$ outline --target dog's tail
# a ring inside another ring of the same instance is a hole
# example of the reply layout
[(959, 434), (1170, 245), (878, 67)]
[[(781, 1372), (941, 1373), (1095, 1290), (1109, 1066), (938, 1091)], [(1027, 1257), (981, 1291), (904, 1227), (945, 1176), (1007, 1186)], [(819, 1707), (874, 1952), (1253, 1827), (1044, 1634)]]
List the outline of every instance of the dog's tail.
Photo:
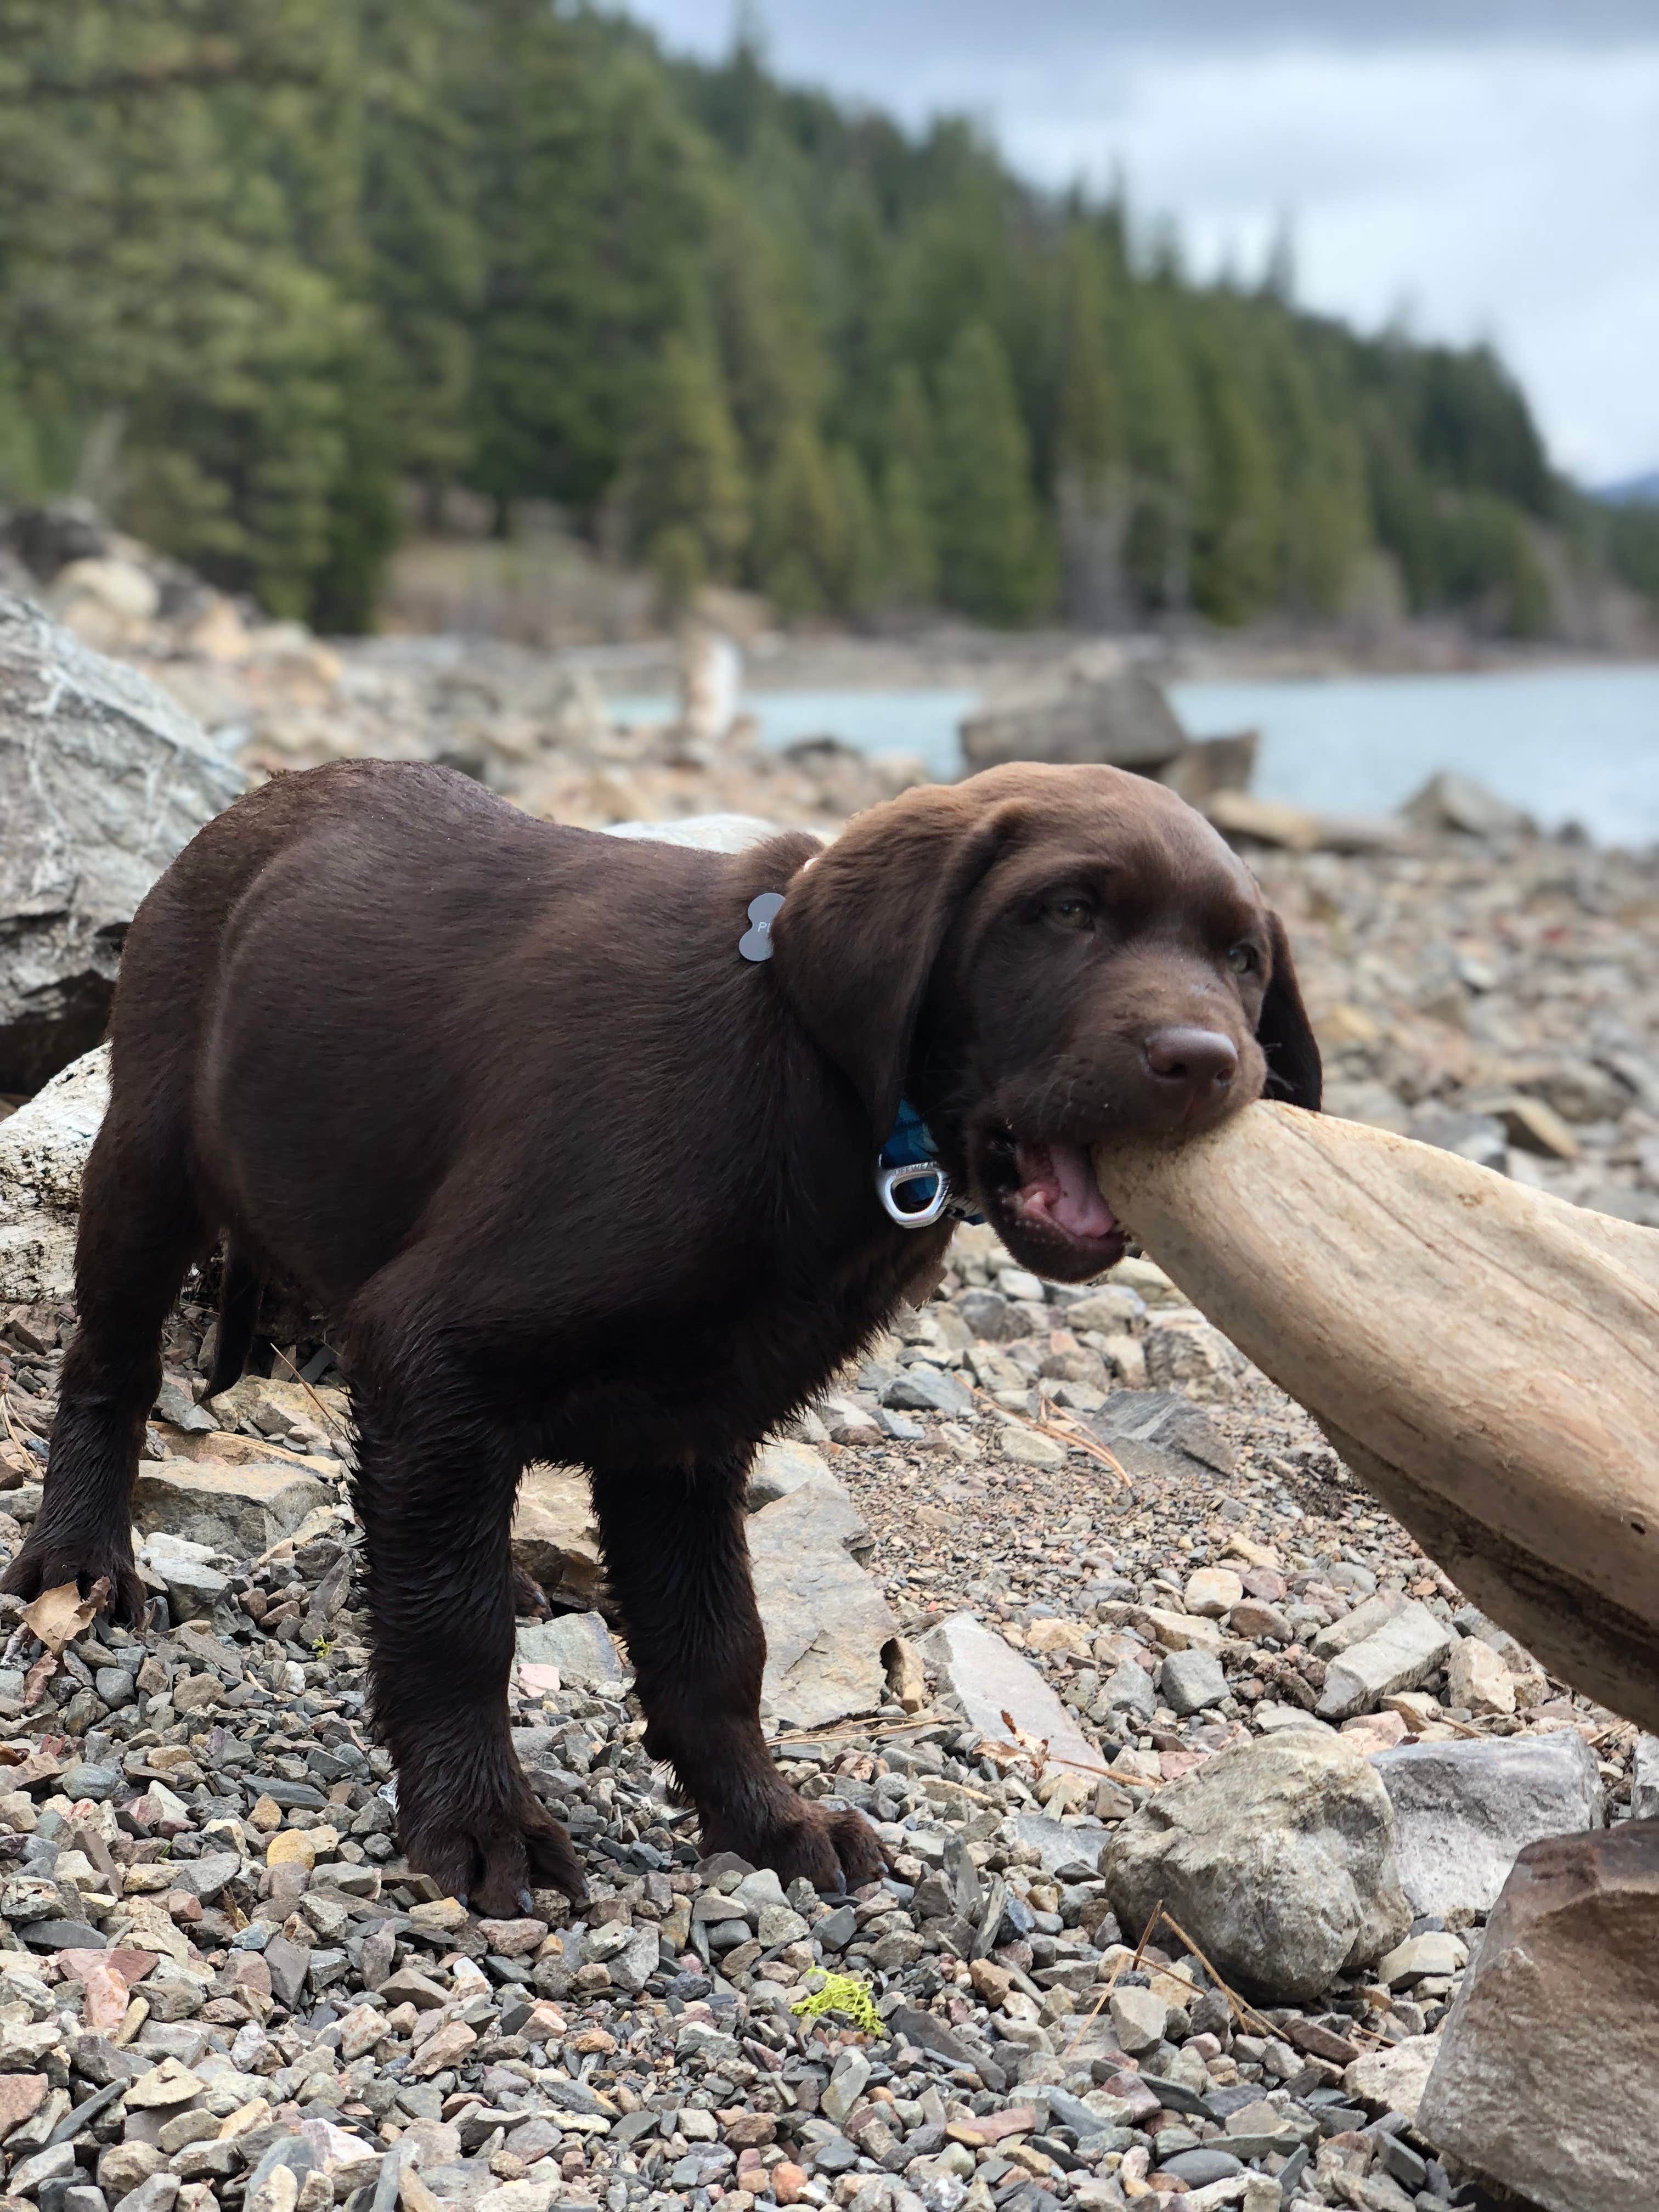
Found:
[(215, 1358), (204, 1398), (209, 1401), (241, 1378), (255, 1336), (263, 1284), (259, 1269), (234, 1243), (228, 1243), (222, 1271)]

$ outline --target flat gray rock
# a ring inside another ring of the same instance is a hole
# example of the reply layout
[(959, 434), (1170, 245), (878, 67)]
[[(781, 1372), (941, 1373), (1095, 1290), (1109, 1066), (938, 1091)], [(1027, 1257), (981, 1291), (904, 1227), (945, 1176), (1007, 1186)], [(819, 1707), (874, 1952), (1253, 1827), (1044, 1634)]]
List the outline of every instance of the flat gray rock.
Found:
[(905, 1368), (886, 1385), (881, 1395), (884, 1407), (902, 1411), (930, 1413), (954, 1419), (972, 1414), (975, 1401), (970, 1389), (954, 1373), (920, 1360)]
[(814, 1446), (787, 1438), (763, 1445), (755, 1456), (745, 1494), (745, 1503), (750, 1512), (757, 1511), (815, 1480), (833, 1480), (829, 1463)]
[(1158, 1691), (1165, 1702), (1178, 1717), (1189, 1717), (1222, 1701), (1229, 1693), (1229, 1686), (1220, 1662), (1214, 1654), (1199, 1649), (1173, 1653), (1163, 1662), (1158, 1678)]
[(830, 1479), (815, 1477), (751, 1516), (747, 1526), (752, 1577), (767, 1642), (767, 1662), (762, 1692), (775, 1713), (806, 1728), (875, 1709), (886, 1695), (883, 1650), (898, 1627), (876, 1583), (854, 1559), (848, 1547), (865, 1537), (865, 1527), (846, 1491)]
[(988, 1737), (1008, 1740), (1007, 1713), (1018, 1730), (1048, 1742), (1049, 1763), (1097, 1772), (1103, 1765), (1098, 1746), (1085, 1735), (1037, 1669), (969, 1613), (951, 1616), (927, 1632), (920, 1647), (962, 1705), (967, 1721)]
[(1543, 1735), (1404, 1744), (1371, 1755), (1395, 1810), (1396, 1859), (1413, 1913), (1443, 1917), (1486, 1912), (1494, 1905), (1520, 1850), (1540, 1838), (1583, 1832), (1603, 1823), (1602, 1792), (1595, 1754), (1575, 1729), (1566, 1729)]
[(1165, 1390), (1125, 1390), (1111, 1393), (1101, 1410), (1087, 1417), (1086, 1425), (1115, 1451), (1120, 1444), (1153, 1451), (1164, 1461), (1194, 1461), (1220, 1474), (1236, 1473), (1237, 1457), (1233, 1449), (1202, 1410), (1181, 1393)]
[(1115, 648), (1085, 647), (1069, 657), (1054, 674), (1039, 678), (1013, 696), (974, 713), (959, 725), (963, 753), (971, 770), (1018, 760), (1076, 763), (1101, 763), (1146, 771), (1165, 765), (1186, 750), (1189, 740), (1160, 689), (1142, 670), (1117, 663)]
[(1020, 1813), (1009, 1815), (1003, 1824), (1002, 1832), (1019, 1844), (1037, 1848), (1044, 1874), (1052, 1875), (1073, 1863), (1086, 1863), (1091, 1875), (1097, 1865), (1100, 1851), (1112, 1832), (1097, 1822), (1071, 1826), (1042, 1814)]
[(599, 1683), (629, 1680), (632, 1672), (617, 1648), (602, 1616), (596, 1612), (560, 1614), (545, 1622), (520, 1625), (515, 1631), (515, 1655), (518, 1660), (557, 1667), (562, 1685), (586, 1687)]

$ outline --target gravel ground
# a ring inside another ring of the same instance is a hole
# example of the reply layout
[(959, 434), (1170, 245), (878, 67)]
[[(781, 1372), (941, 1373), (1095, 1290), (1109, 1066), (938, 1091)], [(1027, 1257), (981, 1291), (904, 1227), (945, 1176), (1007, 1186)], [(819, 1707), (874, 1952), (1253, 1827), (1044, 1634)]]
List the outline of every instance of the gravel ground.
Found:
[[(434, 2200), (532, 2212), (556, 2204), (847, 2203), (868, 2212), (1114, 2206), (1159, 2192), (1199, 2206), (1480, 2203), (1411, 2132), (1411, 2080), (1479, 1939), (1481, 1916), (1417, 1917), (1419, 1947), (1289, 2004), (1264, 1980), (1229, 1992), (1165, 1923), (1131, 1950), (1098, 1871), (1102, 1845), (1140, 1808), (1235, 1744), (1309, 1729), (1330, 1668), (1314, 1644), (1362, 1604), (1413, 1600), (1446, 1629), (1452, 1657), (1340, 1724), (1361, 1747), (1576, 1734), (1589, 1744), (1611, 1814), (1628, 1810), (1634, 1731), (1550, 1680), (1479, 1616), (1343, 1468), (1310, 1423), (1139, 1261), (1087, 1291), (1050, 1290), (1012, 1268), (985, 1232), (963, 1231), (936, 1301), (903, 1322), (799, 1431), (858, 1505), (872, 1572), (899, 1621), (887, 1706), (813, 1735), (770, 1721), (789, 1778), (864, 1808), (893, 1850), (892, 1878), (840, 1902), (698, 1855), (695, 1828), (647, 1762), (623, 1681), (512, 1694), (539, 1787), (583, 1848), (592, 1893), (580, 1911), (545, 1892), (522, 1921), (481, 1923), (405, 1868), (364, 1691), (363, 1638), (336, 1395), (289, 1396), (284, 1422), (185, 1435), (206, 1312), (188, 1307), (173, 1327), (158, 1449), (294, 1464), (326, 1486), (295, 1534), (264, 1551), (148, 1540), (156, 1619), (141, 1638), (92, 1621), (55, 1662), (9, 1607), (0, 1626), (0, 2102), (7, 2192), (47, 2212), (246, 2204), (258, 2212), (429, 2212)], [(1262, 863), (1291, 927), (1341, 1108), (1465, 1147), (1530, 1180), (1644, 1220), (1659, 1203), (1659, 1006), (1650, 875), (1638, 864), (1560, 842)], [(1089, 1737), (1097, 1773), (970, 1724), (928, 1632), (964, 1609), (1001, 1632)], [(67, 1315), (35, 1308), (3, 1317), (0, 1549), (15, 1548), (35, 1498)], [(807, 2010), (828, 1969), (861, 1985), (823, 1991), (856, 2011)]]

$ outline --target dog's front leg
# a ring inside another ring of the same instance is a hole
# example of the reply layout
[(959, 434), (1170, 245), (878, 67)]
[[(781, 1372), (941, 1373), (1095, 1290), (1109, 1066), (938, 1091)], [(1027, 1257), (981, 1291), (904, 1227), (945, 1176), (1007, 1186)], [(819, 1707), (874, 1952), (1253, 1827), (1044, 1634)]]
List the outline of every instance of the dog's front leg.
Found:
[(773, 1866), (786, 1884), (798, 1875), (830, 1893), (871, 1881), (885, 1871), (883, 1848), (867, 1824), (854, 1812), (830, 1813), (802, 1799), (778, 1777), (757, 1717), (766, 1646), (750, 1575), (742, 1502), (750, 1454), (671, 1469), (596, 1471), (593, 1486), (610, 1589), (621, 1610), (647, 1726), (645, 1746), (652, 1758), (669, 1764), (700, 1815), (704, 1850), (732, 1850), (757, 1865)]
[(374, 1723), (397, 1762), (399, 1834), (412, 1865), (486, 1916), (511, 1917), (525, 1910), (528, 1889), (550, 1886), (581, 1898), (584, 1881), (565, 1830), (535, 1801), (512, 1747), (506, 1700), (514, 1648), (514, 1584), (509, 1555), (510, 1522), (521, 1462), (507, 1434), (464, 1376), (427, 1358), (418, 1382), (352, 1382), (358, 1440), (355, 1496), (368, 1540)]

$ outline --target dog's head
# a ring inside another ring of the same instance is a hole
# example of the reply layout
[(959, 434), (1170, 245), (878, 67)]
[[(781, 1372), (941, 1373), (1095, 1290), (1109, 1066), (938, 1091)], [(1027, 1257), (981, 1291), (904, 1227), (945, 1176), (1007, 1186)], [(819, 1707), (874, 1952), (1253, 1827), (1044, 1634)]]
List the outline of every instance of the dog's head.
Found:
[(1042, 1275), (1079, 1279), (1114, 1263), (1124, 1237), (1096, 1188), (1087, 1148), (1115, 1137), (1206, 1128), (1264, 1092), (1314, 1109), (1320, 1103), (1321, 1066), (1279, 920), (1266, 907), (1249, 872), (1202, 817), (1161, 786), (1109, 767), (1019, 765), (992, 769), (955, 786), (921, 787), (866, 813), (793, 879), (773, 929), (781, 983), (807, 1030), (860, 1094), (878, 1147), (906, 1097), (927, 1119), (955, 1182), (970, 1191), (1012, 1252)]

